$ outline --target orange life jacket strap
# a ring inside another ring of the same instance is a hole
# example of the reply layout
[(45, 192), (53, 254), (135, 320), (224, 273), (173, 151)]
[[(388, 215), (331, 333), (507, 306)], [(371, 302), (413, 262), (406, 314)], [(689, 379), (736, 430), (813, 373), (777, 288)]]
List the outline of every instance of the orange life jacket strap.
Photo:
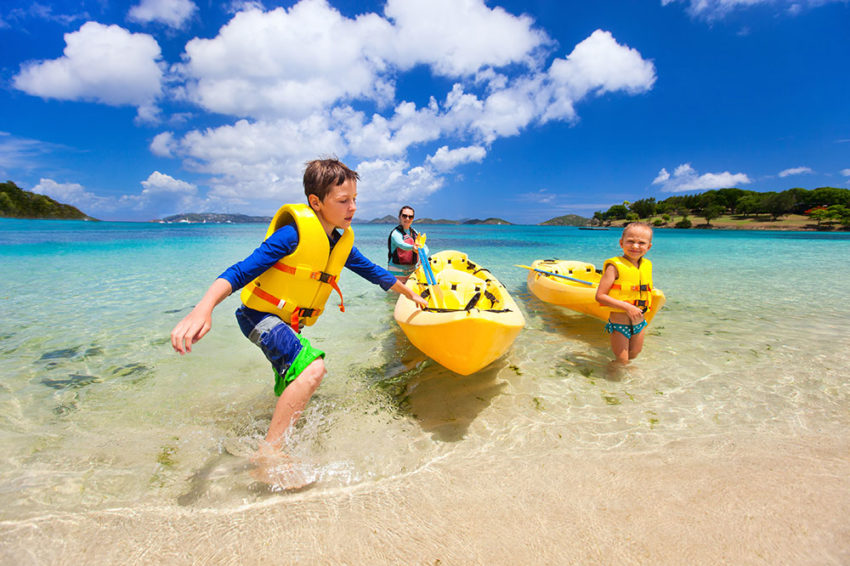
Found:
[(291, 316), (290, 325), (297, 333), (300, 333), (300, 318), (308, 318), (316, 316), (322, 312), (322, 309), (309, 308), (297, 307)]
[(278, 298), (255, 285), (251, 290), (251, 293), (261, 299), (266, 301), (275, 306), (276, 308), (281, 309), (285, 305), (286, 301)]
[[(330, 285), (336, 291), (340, 298), (339, 308), (341, 312), (345, 312), (343, 297), (340, 289), (337, 283), (337, 277), (322, 271), (314, 271), (309, 274), (310, 279), (311, 278)], [(287, 273), (295, 275), (297, 272), (296, 268), (288, 265), (282, 262), (278, 262), (273, 265), (274, 268)]]
[[(624, 301), (640, 308), (645, 312), (648, 310), (649, 300), (641, 299), (637, 299), (633, 300), (624, 300)], [(628, 289), (632, 291), (637, 291), (640, 293), (647, 292), (651, 292), (652, 288), (651, 285), (643, 284), (645, 285), (633, 285)], [(622, 286), (618, 282), (611, 285), (611, 289), (621, 290)]]
[[(651, 285), (643, 284), (645, 285), (633, 285), (629, 287), (629, 291), (651, 292), (652, 288)], [(621, 284), (617, 283), (613, 283), (610, 289), (621, 290), (622, 288)]]
[(281, 271), (292, 274), (296, 274), (296, 268), (283, 263), (284, 262), (276, 262), (272, 267)]
[(345, 312), (345, 309), (343, 301), (343, 297), (340, 289), (336, 281), (337, 278), (333, 276), (329, 276), (329, 280), (328, 282), (332, 287), (338, 294), (340, 298), (339, 310), (342, 312)]
[[(317, 316), (321, 313), (322, 309), (310, 308), (296, 307), (293, 312), (290, 318), (289, 324), (296, 332), (300, 332), (300, 318), (307, 318)], [(273, 305), (278, 309), (282, 309), (286, 302), (269, 293), (257, 286), (254, 286), (251, 291), (253, 295)]]

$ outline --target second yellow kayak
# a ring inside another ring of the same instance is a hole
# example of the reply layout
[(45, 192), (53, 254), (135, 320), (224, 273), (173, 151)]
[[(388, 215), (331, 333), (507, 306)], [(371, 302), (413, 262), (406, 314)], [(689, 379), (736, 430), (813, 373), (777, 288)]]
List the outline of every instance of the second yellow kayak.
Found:
[[(579, 261), (561, 260), (536, 260), (531, 264), (527, 279), (527, 285), (530, 292), (545, 302), (568, 308), (607, 322), (611, 311), (596, 302), (595, 296), (601, 276), (593, 264)], [(645, 319), (650, 322), (666, 301), (664, 293), (659, 289), (651, 289), (652, 299), (650, 308), (645, 315)], [(541, 272), (551, 273), (551, 276)]]

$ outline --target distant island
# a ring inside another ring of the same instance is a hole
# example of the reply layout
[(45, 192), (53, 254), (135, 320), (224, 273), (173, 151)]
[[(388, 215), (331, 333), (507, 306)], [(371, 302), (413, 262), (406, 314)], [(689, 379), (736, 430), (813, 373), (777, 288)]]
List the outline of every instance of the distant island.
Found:
[[(464, 219), (458, 220), (440, 219), (422, 218), (416, 219), (415, 224), (444, 225), (512, 225), (512, 223), (500, 218), (491, 217), (483, 220), (477, 219)], [(390, 215), (379, 218), (376, 218), (371, 220), (358, 222), (356, 219), (354, 223), (367, 224), (387, 224), (398, 225), (398, 218)]]
[(0, 217), (26, 219), (51, 219), (96, 220), (70, 205), (60, 203), (47, 196), (20, 189), (12, 180), (0, 184)]
[(173, 223), (263, 223), (268, 224), (272, 218), (271, 216), (254, 216), (239, 214), (216, 213), (207, 212), (203, 213), (183, 213), (169, 216), (152, 222), (164, 223), (168, 224)]
[(591, 219), (572, 214), (556, 217), (541, 223), (540, 225), (563, 226), (576, 226), (581, 227), (590, 225)]
[[(269, 223), (273, 217), (267, 216), (252, 216), (240, 214), (214, 213), (206, 212), (204, 213), (184, 213), (173, 215), (152, 221), (158, 223)], [(422, 218), (415, 220), (417, 224), (471, 225), (512, 225), (512, 223), (500, 218), (450, 220), (448, 219), (438, 219)], [(398, 224), (398, 219), (390, 214), (386, 216), (369, 220), (354, 220), (353, 224)], [(590, 219), (584, 219), (587, 224)]]

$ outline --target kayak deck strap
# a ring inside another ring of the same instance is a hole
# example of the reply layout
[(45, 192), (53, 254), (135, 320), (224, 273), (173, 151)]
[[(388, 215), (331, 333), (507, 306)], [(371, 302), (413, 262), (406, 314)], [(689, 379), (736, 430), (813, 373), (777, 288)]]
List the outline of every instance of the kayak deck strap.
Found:
[(466, 312), (470, 310), (477, 310), (481, 312), (485, 312), (497, 314), (503, 313), (512, 312), (512, 310), (507, 308), (503, 309), (479, 309), (474, 307), (469, 309), (461, 308), (455, 309), (449, 308), (427, 307), (421, 310), (425, 312), (443, 313)]

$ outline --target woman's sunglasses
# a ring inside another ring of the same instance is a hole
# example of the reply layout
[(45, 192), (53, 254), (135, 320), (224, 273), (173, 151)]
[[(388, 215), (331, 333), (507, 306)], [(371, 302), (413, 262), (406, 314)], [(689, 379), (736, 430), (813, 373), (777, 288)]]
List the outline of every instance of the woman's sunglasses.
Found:
[(401, 217), (407, 219), (413, 219), (414, 217), (414, 215), (410, 214), (410, 215), (402, 213), (400, 216)]

